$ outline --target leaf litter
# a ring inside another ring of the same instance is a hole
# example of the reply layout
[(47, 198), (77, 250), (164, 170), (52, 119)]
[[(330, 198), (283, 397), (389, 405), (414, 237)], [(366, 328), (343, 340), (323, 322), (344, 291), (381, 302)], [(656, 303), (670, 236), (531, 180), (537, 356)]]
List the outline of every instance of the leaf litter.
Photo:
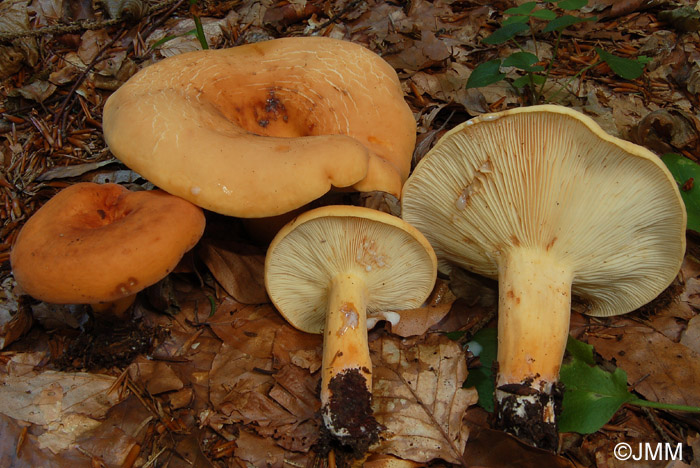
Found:
[[(0, 466), (238, 466), (303, 466), (314, 462), (318, 430), (317, 395), (321, 339), (292, 329), (266, 302), (260, 274), (260, 254), (216, 242), (199, 246), (219, 260), (174, 276), (179, 313), (160, 314), (142, 297), (134, 316), (150, 329), (161, 327), (168, 332), (154, 341), (154, 350), (89, 371), (58, 372), (54, 363), (87, 323), (78, 311), (28, 302), (11, 288), (8, 253), (18, 229), (32, 212), (63, 186), (82, 180), (118, 181), (147, 186), (135, 173), (104, 167), (112, 162), (101, 135), (100, 114), (106, 96), (140, 68), (165, 56), (201, 47), (192, 34), (191, 10), (172, 10), (157, 10), (139, 22), (43, 37), (41, 55), (33, 37), (17, 38), (0, 44), (0, 76), (5, 76), (0, 123), (0, 150), (4, 159), (0, 177), (3, 292), (0, 313), (0, 377), (13, 392), (31, 385), (31, 393), (16, 396), (12, 418), (0, 410)], [(460, 388), (467, 369), (479, 367), (479, 359), (439, 333), (460, 331), (466, 338), (494, 319), (497, 293), (492, 283), (451, 277), (452, 295), (429, 304), (392, 330), (387, 323), (372, 333), (376, 409), (395, 404), (407, 410), (381, 412), (388, 432), (375, 451), (425, 463), (461, 463), (462, 454), (473, 465), (486, 466), (562, 466), (623, 466), (611, 454), (616, 442), (680, 441), (700, 450), (699, 424), (691, 417), (623, 406), (603, 429), (591, 435), (563, 434), (561, 457), (536, 451), (489, 427), (485, 410), (474, 407), (474, 390)], [(419, 2), (403, 5), (378, 1), (282, 2), (246, 0), (233, 2), (202, 2), (197, 6), (211, 47), (225, 47), (285, 35), (317, 33), (361, 42), (385, 57), (398, 70), (406, 97), (419, 120), (418, 160), (445, 130), (473, 115), (519, 105), (519, 96), (503, 82), (473, 91), (464, 87), (475, 65), (513, 51), (483, 46), (479, 39), (490, 34), (512, 1)], [(623, 56), (652, 55), (643, 79), (626, 82), (614, 79), (604, 67), (595, 67), (573, 83), (562, 102), (588, 113), (610, 132), (657, 150), (676, 152), (691, 160), (699, 161), (697, 82), (700, 53), (692, 22), (664, 12), (677, 8), (677, 3), (591, 0), (585, 12), (601, 19), (572, 27), (562, 41), (562, 53), (552, 72), (552, 84), (557, 87), (594, 59), (597, 46)], [(686, 262), (680, 287), (664, 302), (624, 317), (601, 320), (573, 314), (572, 333), (595, 347), (600, 365), (625, 369), (631, 390), (651, 400), (696, 403), (700, 330), (697, 318), (699, 270)], [(40, 0), (33, 2), (4, 2), (0, 34), (30, 32), (36, 28), (67, 24), (79, 18), (101, 21), (111, 16), (99, 4)], [(46, 420), (35, 420), (15, 407), (38, 398)], [(75, 381), (101, 389), (93, 395), (71, 392)], [(689, 235), (689, 252), (697, 252), (697, 238)], [(167, 35), (175, 39), (156, 44)]]

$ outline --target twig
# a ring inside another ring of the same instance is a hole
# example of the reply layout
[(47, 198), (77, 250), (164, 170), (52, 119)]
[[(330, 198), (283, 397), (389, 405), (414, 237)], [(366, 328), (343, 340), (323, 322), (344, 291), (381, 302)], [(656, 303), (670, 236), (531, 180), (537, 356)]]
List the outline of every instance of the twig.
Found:
[[(116, 18), (102, 21), (86, 20), (81, 20), (70, 23), (43, 27), (38, 29), (15, 32), (10, 32), (0, 33), (0, 42), (9, 42), (19, 38), (30, 37), (37, 37), (45, 35), (50, 35), (74, 33), (89, 30), (96, 30), (115, 25), (128, 20), (127, 18)], [(165, 0), (149, 7), (144, 16), (147, 16), (165, 8), (179, 0)]]
[(66, 124), (66, 120), (69, 110), (73, 106), (77, 90), (98, 62), (100, 62), (105, 51), (113, 46), (115, 42), (119, 39), (125, 30), (123, 26), (114, 36), (111, 41), (110, 41), (101, 48), (99, 50), (91, 62), (86, 67), (74, 83), (54, 118), (54, 124), (58, 123), (60, 119), (61, 125), (59, 131), (62, 137), (65, 137)]
[(18, 32), (12, 32), (0, 33), (0, 42), (10, 42), (16, 39), (28, 37), (37, 37), (45, 35), (57, 35), (81, 32), (87, 30), (96, 30), (115, 25), (121, 22), (121, 19), (112, 19), (102, 21), (82, 20), (67, 24), (56, 25), (44, 27), (37, 29)]
[(663, 440), (664, 442), (668, 443), (672, 442), (671, 438), (661, 425), (656, 417), (652, 411), (652, 410), (646, 407), (642, 407), (641, 409), (654, 428)]
[[(76, 92), (79, 87), (84, 81), (98, 62), (102, 60), (102, 56), (106, 50), (110, 48), (122, 35), (127, 28), (123, 27), (113, 36), (115, 37), (98, 51), (96, 55), (79, 76), (71, 88), (54, 119), (54, 125), (60, 120), (61, 124), (59, 131), (62, 137), (65, 136), (66, 126), (66, 120), (70, 109), (74, 104)], [(150, 24), (146, 30), (148, 35), (165, 21), (185, 0), (167, 0), (149, 8), (149, 13), (170, 5), (172, 6), (162, 17)], [(133, 42), (127, 49), (127, 54), (133, 47)]]

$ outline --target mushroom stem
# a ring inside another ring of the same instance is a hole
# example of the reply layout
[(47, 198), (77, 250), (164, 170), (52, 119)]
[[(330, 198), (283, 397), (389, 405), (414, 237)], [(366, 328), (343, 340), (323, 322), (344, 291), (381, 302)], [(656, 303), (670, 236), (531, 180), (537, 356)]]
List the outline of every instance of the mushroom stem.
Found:
[(516, 248), (506, 253), (499, 265), (498, 373), (496, 381), (496, 421), (498, 426), (542, 448), (556, 450), (558, 443), (556, 420), (561, 393), (557, 384), (568, 335), (571, 301), (572, 269), (545, 250), (533, 248)]
[(112, 317), (118, 319), (123, 319), (127, 317), (126, 313), (129, 308), (135, 302), (136, 294), (132, 294), (114, 301), (95, 303), (90, 305), (95, 315), (98, 315), (102, 317)]
[(368, 440), (376, 437), (378, 425), (371, 411), (372, 365), (369, 353), (366, 320), (366, 288), (363, 280), (358, 276), (350, 274), (341, 274), (331, 280), (324, 334), (321, 393), (322, 412), (325, 426), (336, 437), (345, 443), (356, 445), (356, 440)]

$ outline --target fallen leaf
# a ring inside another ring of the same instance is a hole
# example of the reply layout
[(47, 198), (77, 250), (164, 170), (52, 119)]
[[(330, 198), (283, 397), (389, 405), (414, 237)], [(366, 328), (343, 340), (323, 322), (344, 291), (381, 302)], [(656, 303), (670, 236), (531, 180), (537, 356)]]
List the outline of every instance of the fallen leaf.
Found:
[(465, 353), (457, 344), (440, 334), (429, 334), (426, 338), (403, 340), (390, 336), (385, 336), (370, 342), (373, 361), (373, 409), (377, 421), (386, 427), (376, 452), (394, 455), (398, 457), (423, 463), (439, 458), (452, 463), (462, 463), (462, 456), (469, 432), (463, 421), (465, 410), (476, 402), (478, 397), (475, 389), (463, 389), (462, 385), (467, 376)]
[[(26, 423), (22, 423), (0, 413), (0, 451), (0, 466), (16, 468), (61, 467), (82, 468), (93, 468), (90, 459), (74, 451), (57, 454), (41, 449), (37, 440), (37, 436), (30, 432), (22, 433), (28, 427)], [(25, 441), (18, 445), (23, 436)]]
[(222, 243), (206, 239), (198, 246), (198, 255), (207, 266), (215, 278), (228, 293), (239, 302), (246, 304), (257, 304), (269, 302), (264, 284), (264, 256), (260, 251), (249, 245), (232, 242)]
[(146, 390), (152, 395), (156, 395), (162, 393), (182, 389), (184, 384), (177, 376), (171, 367), (166, 362), (150, 360), (140, 355), (136, 361), (129, 365), (128, 371), (131, 379), (145, 386)]
[[(246, 424), (260, 436), (267, 437), (282, 449), (304, 453), (318, 440), (318, 424), (316, 414), (320, 408), (317, 392), (319, 372), (311, 373), (320, 367), (321, 337), (301, 332), (288, 325), (270, 305), (244, 306), (228, 300), (207, 323), (224, 342), (212, 365), (210, 376), (210, 398), (214, 408), (223, 415), (222, 422)], [(296, 366), (301, 352), (303, 352), (302, 367)]]
[(660, 154), (687, 149), (693, 149), (700, 141), (700, 122), (694, 116), (675, 110), (659, 109), (644, 116), (633, 133), (634, 141), (655, 151)]
[(692, 319), (688, 322), (687, 327), (681, 336), (680, 343), (686, 346), (692, 350), (700, 355), (700, 314)]
[(109, 36), (106, 29), (101, 29), (97, 30), (87, 30), (81, 37), (81, 41), (77, 53), (83, 63), (88, 64), (92, 62), (98, 54), (110, 40)]
[(102, 422), (94, 428), (82, 434), (76, 441), (74, 445), (82, 455), (92, 456), (96, 460), (100, 460), (106, 467), (122, 467), (131, 450), (143, 443), (148, 428), (148, 424), (156, 418), (150, 413), (136, 396), (132, 394), (121, 402), (110, 409)]
[(422, 30), (420, 41), (416, 41), (410, 46), (406, 47), (398, 54), (384, 57), (394, 68), (415, 71), (430, 67), (450, 57), (451, 52), (445, 43), (440, 40), (429, 30)]
[(17, 298), (13, 291), (14, 281), (8, 278), (2, 285), (0, 292), (0, 325), (0, 350), (2, 350), (28, 332), (33, 323), (33, 318), (30, 310), (22, 300)]
[[(3, 79), (8, 77), (17, 72), (20, 68), (23, 61), (31, 66), (36, 65), (39, 59), (39, 52), (37, 43), (35, 39), (31, 38), (20, 38), (12, 41), (12, 47), (0, 46), (0, 78)], [(22, 0), (7, 0), (0, 3), (0, 33), (20, 33), (30, 30), (30, 25), (27, 4), (27, 2)]]
[(448, 283), (438, 278), (435, 287), (424, 307), (408, 310), (396, 311), (401, 317), (397, 324), (391, 324), (391, 330), (393, 334), (403, 337), (422, 335), (441, 320), (447, 315), (456, 299), (455, 295), (449, 289)]
[(257, 436), (245, 430), (241, 430), (236, 441), (237, 447), (234, 452), (235, 457), (247, 463), (245, 466), (277, 468), (285, 468), (289, 466), (309, 466), (305, 456), (288, 452), (273, 443), (270, 439)]
[(469, 460), (470, 466), (487, 467), (502, 467), (537, 468), (545, 467), (550, 468), (574, 468), (575, 465), (564, 458), (550, 452), (532, 447), (521, 442), (516, 438), (504, 432), (476, 426), (470, 426), (470, 435), (464, 455), (465, 459)]
[(20, 88), (15, 89), (9, 92), (7, 96), (17, 96), (19, 95), (29, 100), (41, 103), (43, 102), (53, 94), (57, 88), (56, 85), (48, 81), (40, 80), (36, 80), (29, 84), (25, 85)]
[(108, 410), (119, 401), (119, 396), (114, 392), (107, 392), (116, 379), (106, 375), (82, 373), (68, 373), (45, 370), (39, 373), (34, 371), (18, 376), (0, 374), (0, 412), (14, 419), (26, 421), (40, 426), (46, 431), (38, 437), (39, 446), (58, 453), (67, 449), (83, 434), (99, 426), (99, 419), (105, 416)]
[(78, 164), (67, 166), (54, 167), (42, 173), (37, 179), (40, 181), (47, 181), (56, 179), (60, 179), (76, 177), (110, 164), (117, 162), (116, 160), (112, 159), (103, 161)]
[(618, 366), (627, 372), (629, 384), (647, 400), (673, 404), (700, 406), (700, 355), (682, 344), (674, 342), (655, 330), (626, 318), (614, 318), (606, 327), (589, 334), (588, 341), (602, 357), (608, 360), (614, 360)]

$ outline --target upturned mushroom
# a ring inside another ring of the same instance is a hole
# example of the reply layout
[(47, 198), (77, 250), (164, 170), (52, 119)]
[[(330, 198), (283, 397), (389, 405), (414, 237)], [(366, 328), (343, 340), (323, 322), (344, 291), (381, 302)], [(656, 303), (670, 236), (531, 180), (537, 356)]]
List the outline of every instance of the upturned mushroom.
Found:
[(117, 184), (78, 183), (62, 190), (35, 212), (22, 228), (12, 249), (10, 258), (14, 278), (25, 293), (45, 302), (60, 304), (91, 304), (94, 312), (113, 317), (123, 316), (138, 292), (165, 277), (177, 264), (184, 254), (194, 246), (204, 232), (205, 220), (201, 209), (184, 200), (159, 190), (133, 192)]
[(328, 206), (306, 212), (281, 229), (268, 248), (265, 267), (265, 281), (269, 296), (280, 313), (295, 327), (303, 331), (324, 335), (321, 392), (322, 413), (325, 426), (342, 444), (363, 452), (377, 439), (379, 427), (371, 411), (372, 365), (368, 348), (367, 323), (383, 317), (393, 320), (401, 319), (394, 310), (414, 308), (422, 304), (432, 290), (437, 272), (437, 260), (428, 242), (422, 234), (399, 218), (370, 209), (350, 206)]
[(498, 369), (496, 381), (496, 419), (499, 426), (538, 446), (554, 450), (558, 445), (556, 418), (560, 401), (559, 371), (567, 341), (572, 293), (582, 301), (588, 315), (605, 316), (627, 313), (654, 299), (677, 275), (684, 255), (686, 215), (676, 182), (658, 157), (644, 148), (606, 134), (591, 118), (561, 106), (543, 105), (478, 116), (447, 132), (420, 162), (403, 189), (403, 218), (423, 232), (435, 248), (441, 271), (448, 273), (456, 266), (499, 280), (498, 345)]
[(104, 107), (103, 124), (106, 141), (114, 155), (131, 168), (161, 188), (204, 208), (226, 215), (247, 218), (269, 217), (289, 212), (314, 200), (335, 187), (359, 191), (385, 191), (398, 197), (410, 169), (416, 127), (412, 112), (405, 102), (398, 78), (392, 67), (377, 55), (358, 44), (323, 37), (292, 37), (245, 45), (228, 49), (192, 52), (168, 58), (143, 69), (109, 97)]

